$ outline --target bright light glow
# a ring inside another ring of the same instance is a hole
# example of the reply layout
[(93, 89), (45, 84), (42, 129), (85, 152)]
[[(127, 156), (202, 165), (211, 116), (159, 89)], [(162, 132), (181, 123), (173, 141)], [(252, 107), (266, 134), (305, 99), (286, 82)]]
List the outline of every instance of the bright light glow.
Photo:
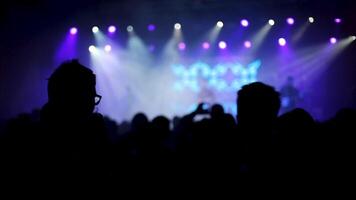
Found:
[(88, 52), (94, 53), (96, 51), (96, 47), (94, 45), (90, 45), (92, 46), (89, 46), (88, 50), (90, 51)]
[(210, 48), (210, 44), (207, 42), (203, 42), (202, 44), (202, 48), (205, 49), (209, 49)]
[(222, 28), (224, 25), (222, 21), (218, 21), (216, 25), (217, 27)]
[(251, 48), (252, 47), (252, 43), (249, 41), (245, 41), (244, 44), (245, 48)]
[(112, 48), (111, 45), (106, 45), (104, 48), (104, 49), (106, 52), (110, 52)]
[(247, 27), (249, 24), (248, 20), (244, 19), (242, 19), (241, 22), (240, 22), (243, 27)]
[(334, 44), (338, 41), (337, 40), (335, 37), (331, 37), (330, 39), (330, 43), (333, 44)]
[(314, 23), (314, 21), (315, 21), (313, 17), (309, 17), (309, 19), (308, 19), (310, 23)]
[(336, 18), (334, 19), (335, 23), (337, 23), (338, 24), (342, 22), (342, 19), (340, 18)]
[(72, 27), (71, 29), (70, 27), (70, 34), (73, 35), (77, 34), (78, 30), (76, 27)]
[(294, 23), (294, 19), (290, 17), (291, 18), (287, 18), (287, 22), (289, 25), (293, 25)]
[(283, 38), (279, 38), (278, 42), (280, 46), (285, 46), (286, 44), (286, 40)]
[(132, 32), (133, 30), (133, 26), (129, 25), (128, 27), (127, 25), (127, 30), (128, 32)]
[(227, 43), (224, 41), (220, 41), (218, 44), (219, 48), (222, 49), (226, 49), (227, 47)]
[(186, 44), (184, 42), (180, 42), (178, 45), (179, 50), (185, 50), (186, 48)]
[(272, 19), (271, 19), (268, 21), (269, 25), (273, 26), (275, 23), (276, 22)]
[(108, 32), (111, 33), (115, 33), (116, 31), (116, 27), (112, 25), (108, 27)]
[(181, 29), (181, 24), (180, 23), (176, 23), (174, 26), (175, 29), (177, 30)]
[(99, 32), (99, 28), (97, 26), (93, 26), (92, 28), (92, 32), (95, 33)]
[(351, 36), (351, 38), (354, 42), (356, 40), (356, 36)]
[(148, 31), (152, 32), (153, 31), (157, 28), (156, 27), (154, 24), (149, 24), (147, 27)]

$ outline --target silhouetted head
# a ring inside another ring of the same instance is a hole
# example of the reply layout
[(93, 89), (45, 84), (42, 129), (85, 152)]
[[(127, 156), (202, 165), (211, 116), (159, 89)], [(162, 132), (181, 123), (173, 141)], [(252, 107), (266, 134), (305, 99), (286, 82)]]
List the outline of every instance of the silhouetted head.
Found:
[(75, 60), (63, 63), (59, 66), (50, 77), (48, 83), (48, 103), (50, 107), (60, 113), (64, 113), (71, 117), (78, 118), (89, 116), (93, 111), (96, 104), (95, 98), (99, 97), (96, 93), (95, 84), (96, 86), (96, 77), (92, 71)]
[(224, 114), (224, 109), (222, 105), (218, 104), (214, 104), (211, 108), (211, 117), (214, 118), (221, 118), (223, 117), (225, 113)]
[(145, 114), (141, 113), (137, 113), (133, 118), (131, 124), (131, 126), (132, 130), (137, 131), (142, 130), (146, 130), (148, 127), (149, 122), (147, 116)]
[(278, 120), (280, 128), (288, 129), (291, 131), (296, 131), (310, 128), (311, 127), (315, 124), (315, 122), (312, 116), (306, 111), (300, 108), (297, 108), (280, 116)]
[(238, 113), (238, 124), (251, 125), (251, 128), (253, 128), (257, 125), (262, 124), (268, 125), (275, 121), (277, 117), (281, 102), (280, 103), (279, 93), (272, 87), (263, 83), (259, 82), (255, 82), (244, 86), (242, 88), (238, 93), (237, 105), (238, 109), (237, 113)]
[(152, 121), (152, 126), (153, 134), (157, 134), (157, 137), (159, 137), (159, 139), (163, 139), (168, 136), (168, 135), (170, 131), (170, 123), (169, 119), (163, 116), (156, 116)]

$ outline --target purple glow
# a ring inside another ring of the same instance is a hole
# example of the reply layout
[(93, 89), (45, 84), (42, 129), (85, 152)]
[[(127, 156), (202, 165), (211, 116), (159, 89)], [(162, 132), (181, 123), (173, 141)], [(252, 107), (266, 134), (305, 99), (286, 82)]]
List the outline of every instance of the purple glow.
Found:
[(247, 27), (249, 24), (248, 20), (244, 19), (242, 20), (240, 21), (242, 22), (240, 22), (243, 27)]
[(252, 47), (252, 43), (249, 41), (245, 41), (244, 44), (245, 48), (251, 48)]
[(331, 44), (335, 44), (337, 41), (338, 40), (334, 37), (332, 37), (331, 39), (330, 37), (330, 42)]
[(186, 44), (184, 42), (180, 42), (178, 45), (179, 50), (185, 50), (186, 48)]
[(220, 41), (218, 44), (219, 48), (222, 49), (226, 49), (227, 47), (227, 43), (224, 41)]
[(116, 31), (116, 27), (112, 25), (108, 27), (108, 32), (111, 33), (115, 33)]
[(335, 20), (335, 24), (336, 22), (338, 24), (342, 22), (341, 18), (335, 18), (334, 22)]
[(207, 42), (203, 42), (202, 44), (202, 48), (205, 49), (209, 49), (210, 48), (210, 44)]
[(280, 46), (285, 46), (286, 44), (286, 40), (283, 38), (279, 38), (278, 42)]
[(72, 27), (70, 30), (70, 34), (72, 35), (76, 35), (78, 31), (79, 30), (75, 27)]
[(287, 22), (289, 25), (293, 25), (294, 23), (294, 19), (292, 18), (287, 18)]
[(151, 31), (155, 31), (156, 27), (154, 24), (149, 24), (147, 28), (149, 30), (147, 31), (153, 32)]

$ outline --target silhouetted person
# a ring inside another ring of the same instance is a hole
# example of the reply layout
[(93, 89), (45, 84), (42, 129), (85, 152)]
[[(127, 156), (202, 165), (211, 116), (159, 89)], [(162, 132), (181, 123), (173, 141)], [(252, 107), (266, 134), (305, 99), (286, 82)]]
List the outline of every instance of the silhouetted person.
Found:
[(108, 141), (103, 117), (97, 113), (93, 113), (95, 106), (99, 103), (101, 96), (97, 95), (95, 86), (96, 82), (95, 74), (89, 69), (82, 65), (76, 60), (63, 63), (59, 66), (50, 77), (48, 81), (48, 101), (41, 110), (42, 141), (44, 146), (45, 155), (50, 159), (52, 166), (52, 175), (58, 178), (69, 177), (81, 181), (98, 178), (105, 176), (107, 171), (104, 171), (107, 160)]
[(253, 178), (259, 178), (271, 176), (272, 152), (273, 136), (278, 113), (280, 105), (279, 93), (272, 87), (260, 82), (256, 82), (243, 86), (242, 88), (238, 93), (237, 105), (238, 109), (237, 113), (238, 125), (238, 134), (241, 134), (241, 150), (244, 155), (244, 162), (243, 166), (246, 165), (248, 170), (249, 180), (253, 182)]

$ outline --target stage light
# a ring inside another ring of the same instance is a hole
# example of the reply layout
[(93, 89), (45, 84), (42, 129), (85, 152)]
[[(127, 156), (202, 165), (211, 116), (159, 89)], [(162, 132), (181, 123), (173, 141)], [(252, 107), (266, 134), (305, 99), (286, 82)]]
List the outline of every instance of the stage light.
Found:
[(271, 19), (268, 21), (269, 25), (273, 26), (275, 23), (276, 22), (272, 19)]
[(95, 33), (99, 32), (99, 28), (97, 26), (93, 26), (92, 28), (92, 32)]
[(127, 30), (128, 32), (132, 32), (133, 30), (133, 26), (129, 25), (128, 27), (127, 25)]
[(209, 49), (210, 48), (210, 44), (207, 42), (203, 42), (202, 44), (202, 48), (205, 49)]
[(147, 27), (148, 31), (152, 32), (152, 30), (153, 32), (156, 28), (154, 24), (149, 24)]
[(334, 37), (331, 37), (329, 41), (330, 41), (331, 44), (335, 44), (337, 41), (338, 40)]
[(244, 19), (242, 19), (241, 22), (240, 22), (243, 27), (247, 27), (249, 24), (248, 20)]
[(222, 21), (218, 21), (216, 25), (217, 27), (222, 28), (224, 25)]
[(71, 29), (70, 27), (70, 34), (73, 35), (77, 34), (78, 30), (76, 27), (72, 27)]
[(335, 23), (337, 23), (338, 24), (342, 22), (342, 19), (340, 18), (336, 18), (334, 19)]
[(308, 19), (310, 23), (314, 23), (314, 21), (315, 21), (313, 17), (309, 17)]
[(111, 45), (105, 45), (104, 49), (106, 52), (110, 52), (112, 48)]
[(351, 36), (352, 41), (355, 41), (356, 40), (356, 36)]
[(180, 23), (176, 23), (174, 26), (175, 29), (177, 30), (181, 29), (181, 24)]
[(218, 44), (219, 48), (222, 49), (226, 49), (227, 45), (228, 44), (224, 41), (220, 41)]
[(92, 46), (89, 46), (88, 50), (89, 48), (89, 52), (94, 53), (96, 51), (96, 47), (94, 45), (90, 45)]
[(178, 45), (179, 50), (183, 51), (184, 50), (186, 49), (186, 44), (184, 42), (180, 42)]
[(287, 18), (287, 22), (289, 25), (293, 25), (294, 23), (294, 19), (290, 17), (291, 18)]
[(251, 48), (252, 47), (252, 43), (249, 41), (245, 41), (244, 44), (245, 48)]
[(279, 38), (278, 42), (280, 46), (285, 46), (286, 44), (286, 40), (283, 38)]
[(115, 33), (116, 31), (116, 27), (112, 25), (108, 27), (108, 32), (111, 33)]

